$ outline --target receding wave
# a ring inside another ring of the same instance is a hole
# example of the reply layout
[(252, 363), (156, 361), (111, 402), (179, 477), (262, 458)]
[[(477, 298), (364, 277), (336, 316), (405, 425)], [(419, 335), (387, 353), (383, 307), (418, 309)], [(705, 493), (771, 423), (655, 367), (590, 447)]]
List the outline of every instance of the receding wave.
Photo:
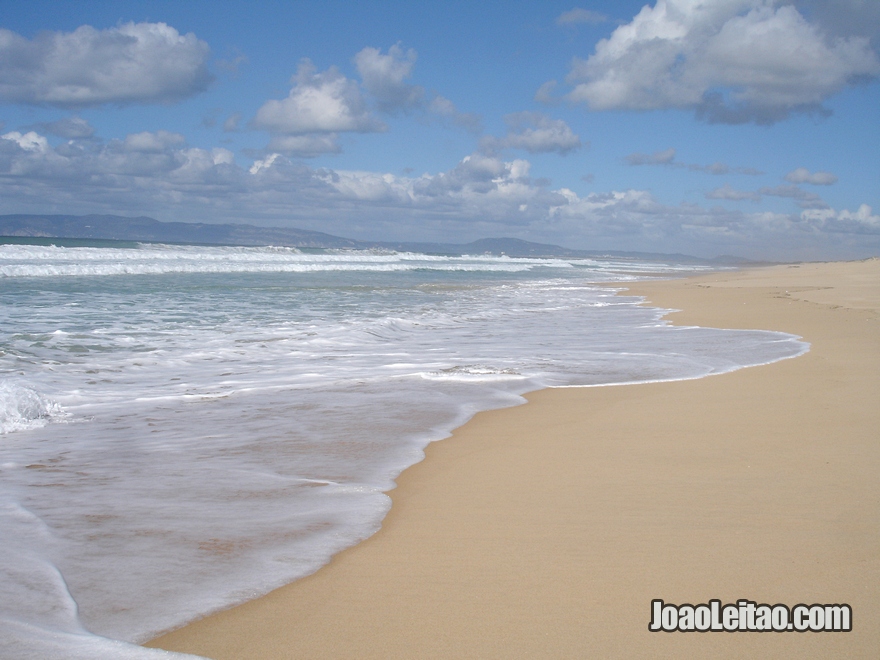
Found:
[[(137, 641), (313, 572), (334, 554), (374, 533), (391, 504), (386, 494), (400, 470), (422, 459), (426, 443), (447, 435), (476, 412), (521, 403), (520, 393), (539, 388), (692, 378), (794, 356), (807, 348), (790, 335), (668, 326), (661, 313), (595, 283), (617, 286), (639, 276), (700, 270), (701, 266), (612, 260), (518, 258), (488, 255), (446, 256), (396, 252), (132, 244), (116, 247), (0, 246), (0, 274), (8, 291), (0, 310), (0, 428), (0, 471), (0, 657), (147, 657), (108, 638)], [(214, 278), (186, 273), (229, 273)], [(295, 277), (260, 274), (298, 272)]]
[(28, 387), (3, 379), (0, 383), (0, 435), (16, 431), (37, 428), (44, 425), (53, 417), (61, 416), (62, 411), (61, 406), (47, 397)]

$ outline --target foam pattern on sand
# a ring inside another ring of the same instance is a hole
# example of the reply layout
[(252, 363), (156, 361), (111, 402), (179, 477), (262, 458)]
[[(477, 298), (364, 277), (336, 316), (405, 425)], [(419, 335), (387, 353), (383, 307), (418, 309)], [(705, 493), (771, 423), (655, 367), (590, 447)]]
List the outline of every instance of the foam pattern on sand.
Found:
[(587, 386), (700, 377), (799, 355), (807, 346), (796, 338), (780, 333), (671, 327), (658, 311), (594, 283), (627, 282), (647, 272), (690, 272), (693, 266), (606, 261), (333, 252), (310, 254), (285, 248), (219, 248), (148, 246), (137, 249), (0, 246), (0, 267), (6, 275), (0, 321), (8, 330), (0, 347), (0, 515), (5, 533), (0, 543), (0, 635), (8, 657), (126, 657), (120, 643), (141, 641), (203, 614), (258, 595), (317, 569), (334, 553), (375, 533), (390, 504), (385, 494), (400, 471), (421, 459), (426, 443), (444, 437), (478, 411), (519, 404), (525, 392), (548, 386)]

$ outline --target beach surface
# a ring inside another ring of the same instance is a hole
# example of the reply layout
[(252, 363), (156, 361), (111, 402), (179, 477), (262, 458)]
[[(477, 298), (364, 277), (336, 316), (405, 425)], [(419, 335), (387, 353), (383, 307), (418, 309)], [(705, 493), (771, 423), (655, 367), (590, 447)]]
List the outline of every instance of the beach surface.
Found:
[[(675, 324), (777, 330), (802, 336), (812, 347), (800, 357), (697, 380), (622, 386), (541, 390), (527, 395), (528, 405), (479, 414), (447, 439), (428, 446), (425, 460), (403, 472), (391, 494), (393, 506), (377, 535), (337, 556), (315, 574), (255, 600), (205, 618), (150, 642), (152, 646), (220, 659), (329, 658), (386, 658), (771, 657), (775, 658), (880, 657), (880, 359), (880, 259), (859, 262), (792, 265), (721, 272), (680, 280), (641, 282), (629, 287), (651, 305), (682, 310), (668, 316)], [(677, 604), (746, 599), (760, 603), (848, 603), (853, 611), (852, 633), (653, 633), (648, 630), (654, 598)]]

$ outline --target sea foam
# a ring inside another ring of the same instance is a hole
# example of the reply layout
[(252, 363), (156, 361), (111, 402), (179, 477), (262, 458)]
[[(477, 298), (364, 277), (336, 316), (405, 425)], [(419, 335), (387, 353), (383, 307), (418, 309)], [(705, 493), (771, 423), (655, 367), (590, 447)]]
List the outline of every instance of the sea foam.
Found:
[(10, 380), (0, 380), (0, 434), (21, 430), (38, 428), (46, 424), (50, 419), (63, 417), (62, 407), (56, 402), (29, 387), (16, 383)]
[(649, 273), (691, 273), (695, 266), (636, 262), (344, 252), (308, 253), (290, 249), (152, 246), (137, 249), (0, 246), (0, 267), (4, 273), (0, 322), (8, 331), (0, 348), (0, 396), (6, 433), (0, 441), (0, 525), (11, 532), (0, 539), (2, 602), (17, 604), (0, 611), (0, 635), (8, 657), (136, 657), (142, 650), (121, 644), (140, 641), (209, 612), (246, 600), (318, 569), (335, 553), (375, 533), (391, 503), (386, 494), (402, 469), (422, 459), (425, 444), (443, 438), (478, 411), (520, 404), (523, 393), (543, 387), (588, 386), (701, 377), (799, 355), (807, 346), (796, 337), (780, 333), (671, 326), (659, 311), (597, 283), (625, 283)]

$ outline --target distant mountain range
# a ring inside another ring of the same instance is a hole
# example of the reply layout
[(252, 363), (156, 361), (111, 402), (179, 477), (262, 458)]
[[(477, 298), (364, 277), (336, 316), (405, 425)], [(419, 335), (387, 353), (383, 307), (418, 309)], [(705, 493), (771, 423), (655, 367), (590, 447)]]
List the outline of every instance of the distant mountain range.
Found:
[(371, 242), (340, 237), (320, 232), (291, 228), (265, 227), (243, 224), (223, 224), (163, 222), (147, 217), (134, 218), (111, 215), (17, 215), (0, 215), (0, 237), (92, 239), (170, 243), (252, 246), (272, 245), (305, 248), (385, 249), (447, 255), (488, 254), (527, 257), (605, 258), (668, 261), (680, 263), (742, 264), (748, 261), (735, 257), (720, 257), (708, 260), (686, 255), (636, 252), (571, 250), (557, 245), (536, 243), (513, 238), (487, 238), (464, 244), (442, 243)]

